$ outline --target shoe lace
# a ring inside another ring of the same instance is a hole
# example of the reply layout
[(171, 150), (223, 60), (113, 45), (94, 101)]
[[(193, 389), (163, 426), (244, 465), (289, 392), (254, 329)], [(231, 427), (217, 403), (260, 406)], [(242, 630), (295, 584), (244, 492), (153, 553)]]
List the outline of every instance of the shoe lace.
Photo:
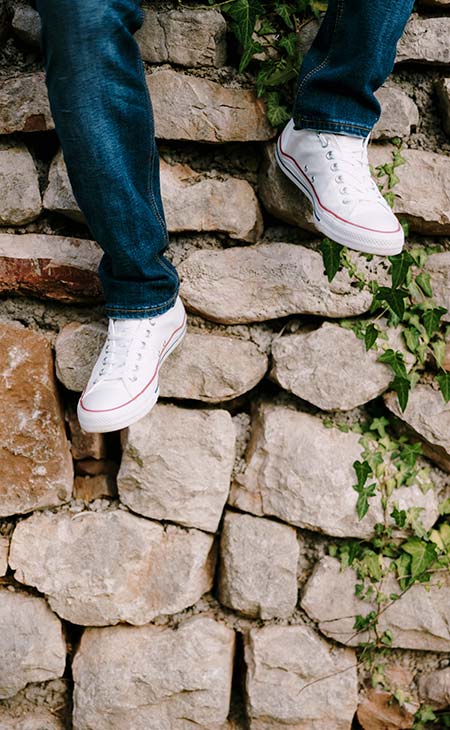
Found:
[[(344, 204), (366, 202), (385, 202), (376, 184), (371, 175), (367, 151), (370, 135), (361, 138), (339, 135), (343, 137), (339, 146), (334, 146), (328, 150), (325, 156), (331, 162), (330, 169), (334, 172), (338, 173), (335, 177), (335, 182), (340, 185), (339, 190)], [(321, 132), (316, 132), (323, 148), (329, 147), (331, 135)]]
[[(101, 368), (98, 374), (98, 379), (107, 380), (114, 380), (125, 377), (124, 376), (131, 345), (135, 341), (136, 327), (136, 320), (129, 320), (110, 318), (107, 339), (102, 360)], [(152, 331), (151, 328), (156, 324), (155, 319), (149, 319), (145, 332), (145, 338), (150, 337)], [(136, 372), (141, 365), (137, 361), (131, 371)], [(146, 339), (142, 339), (140, 343), (141, 350), (146, 346)], [(142, 359), (142, 352), (137, 352), (136, 357), (138, 361)], [(133, 375), (129, 380), (136, 380), (138, 375)]]

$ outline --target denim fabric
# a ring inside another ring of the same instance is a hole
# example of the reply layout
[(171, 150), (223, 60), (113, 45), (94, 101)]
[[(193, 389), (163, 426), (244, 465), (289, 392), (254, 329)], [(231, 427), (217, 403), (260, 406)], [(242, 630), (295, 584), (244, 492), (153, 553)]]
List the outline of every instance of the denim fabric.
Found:
[(142, 25), (144, 16), (138, 0), (36, 0), (42, 23), (41, 43), (44, 59), (49, 102), (62, 149), (74, 195), (92, 234), (104, 251), (98, 271), (105, 298), (107, 315), (119, 318), (149, 317), (167, 311), (173, 304), (180, 289), (176, 268), (162, 255), (169, 243), (160, 191), (159, 159), (155, 141), (153, 114), (145, 77), (143, 63), (134, 33)]
[(298, 81), (296, 99), (293, 110), (293, 118), (297, 129), (306, 128), (363, 137), (367, 136), (379, 118), (381, 110), (374, 93), (384, 82), (393, 69), (398, 41), (401, 36), (414, 4), (414, 0), (329, 0), (328, 8), (318, 33), (309, 52), (304, 57)]

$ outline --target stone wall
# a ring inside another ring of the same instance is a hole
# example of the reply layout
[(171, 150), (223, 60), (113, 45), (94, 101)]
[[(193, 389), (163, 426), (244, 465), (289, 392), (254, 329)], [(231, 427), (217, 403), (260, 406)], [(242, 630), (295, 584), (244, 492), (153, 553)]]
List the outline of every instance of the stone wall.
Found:
[[(328, 547), (347, 537), (370, 539), (383, 510), (375, 498), (364, 521), (357, 518), (354, 464), (363, 451), (357, 434), (350, 428), (374, 408), (401, 417), (407, 430), (422, 441), (434, 488), (425, 492), (415, 483), (396, 495), (402, 507), (420, 506), (427, 529), (438, 520), (440, 500), (449, 495), (450, 409), (426, 379), (413, 392), (403, 415), (389, 387), (391, 373), (339, 320), (366, 314), (372, 298), (354, 286), (346, 270), (327, 282), (309, 208), (273, 164), (274, 131), (267, 122), (263, 102), (254, 96), (251, 77), (236, 74), (237, 60), (224, 18), (218, 11), (151, 4), (138, 36), (153, 99), (162, 165), (162, 188), (171, 241), (169, 256), (179, 269), (190, 328), (182, 347), (163, 365), (160, 401), (149, 416), (120, 434), (91, 435), (80, 432), (75, 415), (76, 402), (103, 341), (107, 325), (96, 270), (102, 252), (91, 237), (74, 199), (49, 110), (39, 48), (39, 17), (30, 5), (1, 0), (0, 55), (0, 406), (0, 730), (271, 730), (409, 729), (420, 701), (442, 708), (450, 702), (450, 575), (443, 573), (440, 586), (415, 586), (383, 614), (383, 629), (392, 629), (394, 646), (385, 660), (390, 686), (409, 699), (401, 706), (372, 684), (359, 658), (352, 617), (369, 609), (355, 594), (355, 572), (342, 569)], [(408, 148), (398, 172), (396, 211), (409, 222), (412, 243), (443, 242), (445, 251), (431, 255), (427, 263), (437, 301), (450, 310), (450, 138), (450, 2), (437, 0), (421, 4), (399, 45), (396, 70), (379, 94), (384, 109), (369, 150), (374, 166), (390, 158), (389, 138), (400, 136)], [(365, 265), (367, 276), (384, 280), (387, 267), (375, 258)]]

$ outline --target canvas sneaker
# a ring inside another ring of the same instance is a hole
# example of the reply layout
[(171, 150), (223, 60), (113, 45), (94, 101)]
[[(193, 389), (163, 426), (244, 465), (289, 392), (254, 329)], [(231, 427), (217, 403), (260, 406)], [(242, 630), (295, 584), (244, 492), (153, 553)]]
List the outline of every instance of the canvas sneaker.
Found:
[(100, 433), (122, 429), (137, 421), (147, 414), (155, 404), (159, 395), (159, 370), (165, 359), (180, 343), (186, 332), (186, 313), (179, 295), (174, 305), (165, 313), (149, 318), (135, 318), (131, 319), (109, 318), (107, 337), (87, 384), (78, 402), (77, 413), (80, 425), (84, 431)]
[(400, 253), (404, 244), (403, 229), (371, 176), (367, 153), (369, 134), (366, 138), (303, 129), (295, 130), (292, 118), (278, 137), (276, 152), (277, 163), (290, 180), (305, 194), (312, 204), (316, 228), (327, 237), (350, 248), (367, 253), (383, 255), (394, 255)]

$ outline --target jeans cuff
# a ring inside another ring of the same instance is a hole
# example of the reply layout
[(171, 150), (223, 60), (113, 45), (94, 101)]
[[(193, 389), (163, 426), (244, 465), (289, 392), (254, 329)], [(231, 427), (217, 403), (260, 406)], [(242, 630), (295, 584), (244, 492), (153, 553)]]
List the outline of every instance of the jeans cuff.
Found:
[(108, 317), (121, 319), (144, 318), (150, 318), (164, 313), (173, 307), (179, 293), (179, 287), (170, 299), (163, 303), (158, 305), (126, 306), (111, 304), (105, 304), (105, 311)]
[(301, 116), (294, 118), (294, 127), (296, 130), (301, 129), (308, 129), (312, 130), (338, 134), (345, 134), (360, 137), (365, 137), (369, 135), (372, 130), (372, 127), (339, 120), (331, 120), (315, 119)]

